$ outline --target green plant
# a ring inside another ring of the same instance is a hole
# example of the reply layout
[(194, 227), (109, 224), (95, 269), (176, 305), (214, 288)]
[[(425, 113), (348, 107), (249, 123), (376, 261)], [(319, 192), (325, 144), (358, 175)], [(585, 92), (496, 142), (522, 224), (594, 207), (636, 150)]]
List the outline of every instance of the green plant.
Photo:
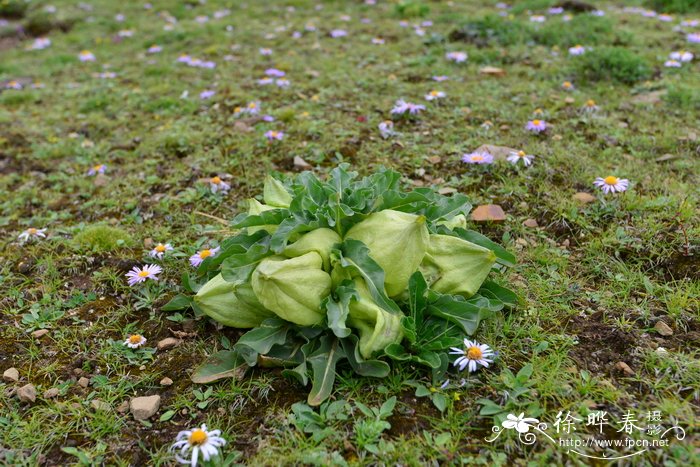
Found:
[(685, 85), (673, 85), (669, 87), (664, 99), (670, 106), (687, 110), (695, 110), (700, 109), (700, 92), (697, 88)]
[(94, 252), (108, 252), (133, 244), (132, 237), (125, 231), (118, 228), (105, 225), (96, 225), (87, 227), (73, 237), (73, 242), (81, 248), (87, 248)]
[(696, 0), (647, 0), (646, 4), (651, 8), (663, 13), (688, 13), (698, 11), (700, 10), (700, 3)]
[(569, 22), (557, 21), (552, 21), (544, 24), (542, 28), (538, 30), (534, 33), (535, 40), (539, 43), (549, 46), (571, 47), (580, 44), (589, 46), (614, 43), (616, 39), (615, 34), (615, 27), (613, 22), (610, 18), (591, 15), (575, 15)]
[(353, 428), (357, 445), (360, 450), (365, 450), (376, 455), (380, 452), (377, 443), (382, 433), (392, 427), (391, 424), (386, 420), (392, 415), (397, 399), (393, 396), (382, 404), (379, 408), (369, 407), (359, 402), (355, 401), (355, 406), (361, 411), (365, 418), (355, 421)]
[(289, 418), (296, 428), (306, 433), (312, 434), (312, 438), (317, 442), (321, 441), (333, 432), (331, 425), (339, 421), (346, 421), (349, 417), (350, 405), (343, 399), (336, 401), (327, 401), (320, 405), (317, 412), (311, 407), (304, 403), (296, 403), (292, 405), (292, 413)]
[(610, 80), (628, 84), (632, 84), (650, 77), (651, 69), (644, 59), (630, 50), (620, 47), (601, 47), (592, 49), (581, 55), (572, 58), (572, 66), (574, 74), (582, 81), (599, 81)]
[(457, 28), (451, 31), (448, 37), (450, 41), (456, 42), (459, 41), (474, 44), (480, 47), (486, 47), (495, 44), (505, 46), (519, 44), (523, 44), (533, 40), (533, 30), (531, 26), (525, 23), (515, 20), (511, 20), (495, 15), (487, 15), (480, 19), (472, 20), (462, 24)]
[(263, 196), (266, 205), (252, 199), (249, 212), (235, 217), (234, 226), (245, 230), (222, 243), (220, 255), (205, 260), (198, 270), (201, 279), (210, 279), (204, 287), (184, 276), (185, 288), (197, 293), (193, 299), (179, 294), (163, 308), (172, 311), (189, 307), (227, 325), (254, 328), (240, 338), (232, 350), (220, 352), (194, 373), (195, 380), (208, 382), (220, 376), (230, 376), (258, 363), (261, 356), (286, 368), (283, 373), (307, 385), (309, 372), (313, 374), (309, 404), (318, 405), (330, 395), (338, 362), (346, 359), (355, 372), (364, 376), (385, 377), (390, 367), (381, 357), (424, 365), (435, 371), (444, 372), (448, 365), (446, 350), (461, 343), (463, 336), (475, 334), (481, 320), (506, 307), (516, 306), (516, 295), (486, 278), (496, 262), (502, 267), (514, 265), (514, 256), (475, 231), (466, 230), (466, 214), (471, 207), (465, 196), (457, 194), (448, 199), (427, 188), (404, 193), (398, 186), (400, 174), (384, 169), (360, 180), (343, 165), (333, 170), (328, 181), (321, 181), (308, 171), (286, 184), (272, 178), (266, 180)]

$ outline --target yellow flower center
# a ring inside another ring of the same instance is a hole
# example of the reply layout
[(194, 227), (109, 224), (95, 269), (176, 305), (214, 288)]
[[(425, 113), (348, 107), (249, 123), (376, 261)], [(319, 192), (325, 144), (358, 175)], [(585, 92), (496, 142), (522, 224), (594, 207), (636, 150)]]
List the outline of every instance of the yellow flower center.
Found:
[(211, 256), (211, 252), (209, 249), (205, 249), (200, 252), (199, 255), (201, 259), (204, 259), (210, 256)]
[(258, 106), (254, 103), (250, 103), (249, 105), (248, 103), (248, 108), (253, 109), (254, 109)]
[(583, 46), (579, 44), (574, 47), (577, 49), (583, 48)]
[(540, 125), (541, 121), (537, 119), (536, 119), (534, 120), (533, 121), (533, 125), (538, 126)]
[(572, 86), (571, 82), (566, 81), (563, 83), (563, 87), (568, 88)]
[(129, 342), (132, 344), (138, 344), (141, 342), (142, 338), (142, 336), (137, 334), (135, 335), (131, 335), (129, 338)]
[(26, 231), (31, 235), (36, 235), (38, 231), (36, 228), (30, 228)]
[(149, 276), (149, 271), (145, 270), (142, 270), (138, 272), (138, 276), (141, 277), (145, 277)]
[(473, 155), (472, 157), (472, 161), (482, 161), (484, 160), (483, 156), (479, 155)]
[(590, 99), (586, 102), (586, 106), (590, 107), (594, 107), (596, 104), (594, 100)]
[(527, 155), (526, 154), (525, 152), (521, 150), (522, 151), (518, 151), (518, 157), (523, 158)]
[(618, 183), (618, 178), (614, 176), (608, 176), (604, 179), (604, 183), (608, 185), (614, 185)]
[(471, 360), (479, 360), (482, 358), (483, 354), (482, 350), (478, 347), (474, 346), (467, 349), (467, 354), (466, 352), (467, 357)]
[(101, 170), (103, 166), (102, 164), (98, 164), (93, 167), (94, 170), (97, 171)]
[(158, 244), (155, 248), (156, 251), (161, 253), (166, 251), (166, 249), (165, 245), (161, 244)]
[(276, 137), (278, 136), (278, 132), (276, 131), (271, 131), (270, 133), (271, 137)]
[(196, 429), (192, 431), (189, 437), (189, 445), (199, 446), (203, 444), (207, 441), (208, 437), (205, 431), (200, 429)]
[(239, 113), (242, 110), (241, 107), (235, 107), (234, 110), (235, 113)]
[(435, 91), (431, 91), (430, 94), (432, 96), (436, 96), (440, 93), (439, 92), (434, 90)]
[(88, 55), (91, 53), (87, 50), (84, 50), (79, 53), (84, 56), (86, 55)]
[(215, 176), (210, 179), (210, 182), (217, 185), (221, 183), (222, 181), (220, 177), (219, 176)]

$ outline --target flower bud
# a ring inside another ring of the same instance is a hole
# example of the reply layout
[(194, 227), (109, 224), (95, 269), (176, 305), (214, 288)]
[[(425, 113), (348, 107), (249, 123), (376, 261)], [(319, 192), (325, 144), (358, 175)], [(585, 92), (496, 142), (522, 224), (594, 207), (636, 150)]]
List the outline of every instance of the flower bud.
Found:
[(282, 256), (273, 256), (263, 259), (252, 274), (251, 284), (254, 292), (261, 304), (283, 319), (299, 325), (308, 326), (318, 324), (323, 320), (324, 316), (320, 306), (324, 298), (329, 295), (331, 288), (331, 280), (330, 275), (322, 270), (322, 258), (317, 252), (310, 252), (300, 256), (289, 259)]
[(401, 324), (401, 316), (380, 308), (373, 300), (363, 278), (357, 278), (353, 281), (360, 297), (358, 301), (350, 300), (347, 322), (349, 326), (358, 329), (360, 336), (359, 342), (360, 354), (365, 358), (370, 358), (375, 353), (384, 349), (387, 345), (400, 342), (403, 338), (403, 332)]
[(201, 311), (216, 321), (224, 325), (239, 328), (251, 328), (259, 326), (265, 319), (276, 316), (271, 311), (267, 310), (260, 304), (248, 283), (238, 285), (224, 280), (220, 273), (205, 284), (194, 297), (194, 302)]
[(421, 265), (421, 269), (432, 290), (445, 294), (459, 294), (468, 298), (476, 293), (486, 278), (496, 260), (496, 256), (494, 252), (488, 249), (454, 236), (431, 234), (427, 252)]
[(418, 268), (424, 256), (428, 246), (429, 234), (425, 221), (426, 217), (392, 210), (385, 210), (372, 214), (362, 221), (352, 227), (347, 233), (345, 238), (355, 239), (363, 242), (369, 249), (371, 258), (385, 271), (385, 291), (390, 297), (397, 296), (407, 288), (409, 278)]
[(333, 246), (342, 242), (342, 240), (338, 233), (328, 228), (319, 228), (303, 235), (295, 242), (287, 246), (283, 252), (284, 255), (291, 258), (300, 256), (312, 251), (318, 253), (321, 257), (323, 261), (323, 269), (330, 272), (330, 254)]

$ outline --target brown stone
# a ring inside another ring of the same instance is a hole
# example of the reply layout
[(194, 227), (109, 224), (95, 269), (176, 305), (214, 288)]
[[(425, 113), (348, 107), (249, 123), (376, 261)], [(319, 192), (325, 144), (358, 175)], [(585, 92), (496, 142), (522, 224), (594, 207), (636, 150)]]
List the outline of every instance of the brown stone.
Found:
[(536, 220), (531, 218), (530, 219), (526, 219), (523, 223), (524, 226), (531, 228), (537, 228), (538, 226), (538, 224)]
[(36, 398), (36, 388), (32, 384), (28, 384), (23, 386), (17, 390), (17, 395), (21, 402), (30, 403), (35, 402)]
[(43, 397), (46, 399), (51, 399), (57, 397), (59, 394), (59, 389), (57, 388), (50, 388), (43, 393)]
[(83, 388), (87, 388), (89, 386), (90, 382), (90, 380), (89, 379), (85, 377), (81, 377), (78, 381), (77, 384)]
[(19, 373), (17, 369), (13, 367), (10, 368), (4, 371), (3, 376), (3, 380), (7, 382), (13, 383), (18, 381), (19, 379)]
[(49, 330), (45, 329), (41, 329), (33, 332), (31, 333), (32, 337), (37, 339), (49, 334)]
[(587, 204), (595, 201), (596, 199), (594, 196), (589, 193), (585, 192), (578, 192), (572, 196), (575, 200), (580, 202), (584, 204)]
[(168, 377), (164, 377), (160, 382), (160, 385), (165, 386), (169, 386), (173, 384), (173, 380)]
[(126, 413), (129, 409), (129, 402), (127, 401), (123, 401), (116, 409), (118, 413)]
[(133, 398), (130, 402), (130, 410), (135, 420), (146, 420), (155, 414), (159, 408), (161, 399), (160, 395), (155, 395), (151, 396), (139, 397)]
[(671, 327), (667, 325), (664, 321), (660, 320), (656, 322), (654, 327), (657, 332), (662, 336), (669, 336), (673, 335), (673, 331)]
[(172, 337), (168, 337), (159, 341), (157, 344), (157, 349), (162, 351), (163, 350), (168, 350), (173, 348), (179, 345), (182, 341), (178, 339)]
[(505, 220), (506, 216), (502, 208), (498, 205), (492, 204), (487, 205), (480, 205), (471, 213), (471, 217), (473, 221), (478, 222), (484, 222), (488, 221), (497, 222), (501, 222)]
[(635, 373), (628, 364), (622, 361), (620, 361), (615, 364), (615, 368), (619, 371), (623, 372), (626, 376), (633, 376), (636, 374)]
[(307, 170), (312, 168), (313, 167), (302, 158), (298, 156), (294, 156), (293, 163), (296, 168), (301, 169)]
[(492, 76), (503, 76), (506, 74), (505, 70), (496, 67), (486, 66), (487, 67), (482, 67), (479, 71), (480, 75), (481, 74)]
[(475, 152), (486, 152), (492, 155), (495, 160), (505, 160), (513, 152), (518, 152), (518, 150), (513, 148), (501, 146), (492, 145), (488, 144), (484, 144), (477, 148)]

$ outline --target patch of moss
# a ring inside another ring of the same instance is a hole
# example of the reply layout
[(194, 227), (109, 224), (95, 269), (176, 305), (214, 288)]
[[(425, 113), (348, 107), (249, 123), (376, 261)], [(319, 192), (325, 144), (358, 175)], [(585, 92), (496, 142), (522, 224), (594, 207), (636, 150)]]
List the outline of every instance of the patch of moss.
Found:
[(78, 247), (89, 249), (94, 252), (109, 252), (124, 247), (131, 246), (133, 242), (129, 234), (125, 231), (118, 228), (105, 225), (94, 225), (86, 228), (74, 236), (73, 241)]

